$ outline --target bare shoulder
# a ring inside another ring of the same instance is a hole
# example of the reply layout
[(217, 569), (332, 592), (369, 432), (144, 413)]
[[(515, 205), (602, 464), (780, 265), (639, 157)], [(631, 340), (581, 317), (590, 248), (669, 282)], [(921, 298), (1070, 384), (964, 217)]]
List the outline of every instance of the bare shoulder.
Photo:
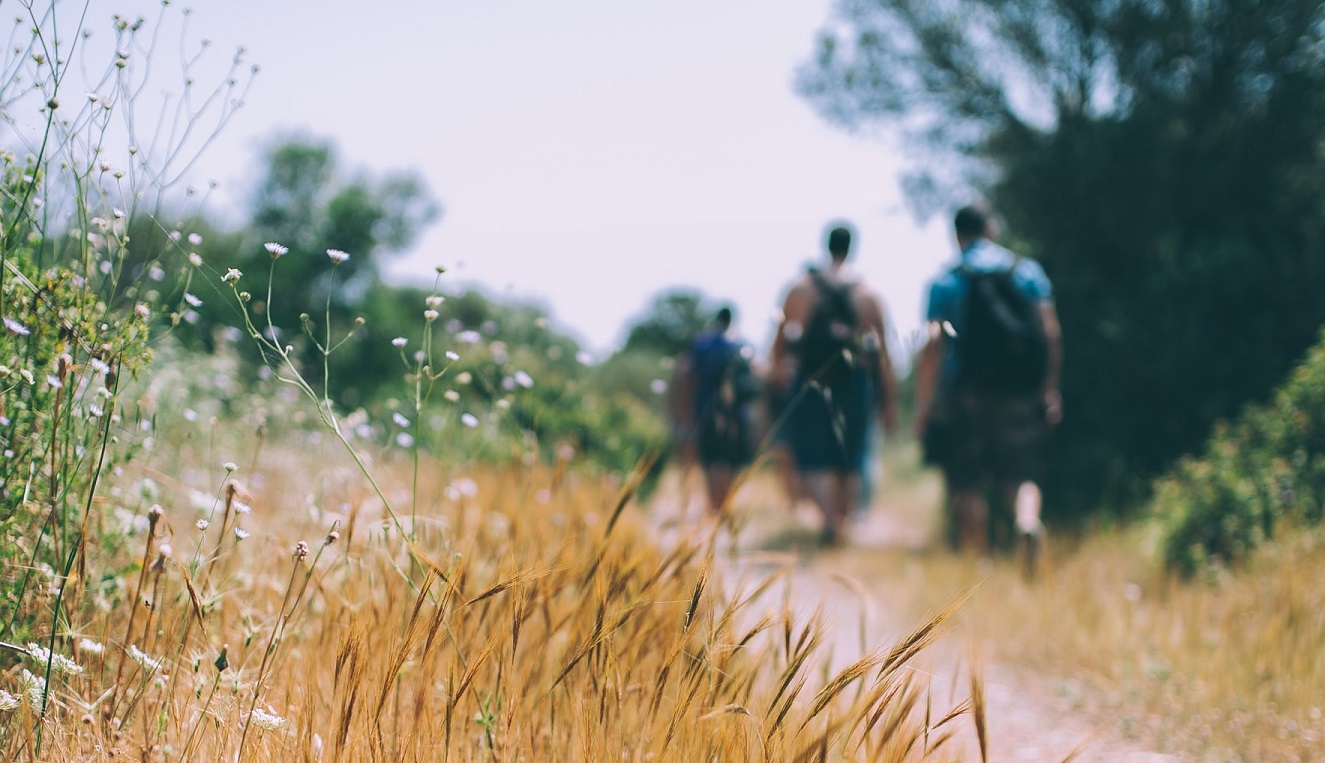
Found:
[(873, 321), (883, 314), (881, 295), (878, 292), (864, 283), (859, 283), (852, 291), (853, 302), (858, 312)]

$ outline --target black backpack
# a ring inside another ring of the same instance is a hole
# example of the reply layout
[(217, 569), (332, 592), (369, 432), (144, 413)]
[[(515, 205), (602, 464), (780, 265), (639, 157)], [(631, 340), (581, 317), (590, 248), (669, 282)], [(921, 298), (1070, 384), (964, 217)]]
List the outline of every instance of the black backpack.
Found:
[(1045, 379), (1048, 368), (1048, 345), (1037, 301), (1019, 288), (1014, 278), (1013, 267), (990, 271), (976, 270), (962, 266), (955, 271), (967, 282), (964, 317), (964, 331), (955, 338), (960, 364), (960, 377), (980, 389), (1009, 394), (1028, 394), (1038, 389)]
[(799, 363), (802, 375), (807, 379), (814, 379), (827, 386), (834, 386), (850, 377), (851, 373), (857, 362), (858, 319), (851, 296), (854, 283), (831, 283), (818, 269), (810, 269), (809, 275), (818, 293), (818, 299), (802, 336), (797, 342)]
[(701, 378), (700, 383), (713, 384), (711, 396), (697, 423), (701, 438), (708, 443), (708, 447), (721, 453), (734, 464), (748, 462), (753, 455), (755, 445), (751, 420), (751, 406), (761, 393), (761, 381), (751, 366), (749, 354), (744, 345), (733, 345), (721, 351), (714, 348), (707, 349), (708, 357), (697, 357), (696, 362)]

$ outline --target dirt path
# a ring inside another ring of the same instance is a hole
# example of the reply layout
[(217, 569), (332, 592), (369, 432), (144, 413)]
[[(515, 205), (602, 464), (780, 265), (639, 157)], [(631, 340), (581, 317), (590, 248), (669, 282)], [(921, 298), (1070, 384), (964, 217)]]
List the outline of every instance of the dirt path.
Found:
[[(794, 516), (767, 480), (748, 485), (738, 497), (738, 505), (755, 507), (732, 544), (725, 571), (732, 586), (761, 577), (794, 559), (794, 568), (788, 579), (793, 605), (806, 620), (818, 612), (826, 625), (834, 670), (847, 665), (871, 649), (906, 635), (923, 621), (914, 612), (941, 610), (950, 600), (923, 602), (934, 594), (924, 576), (934, 565), (959, 564), (963, 561), (937, 548), (932, 513), (932, 486), (892, 493), (857, 519), (847, 546), (826, 552), (816, 548), (813, 512), (803, 506)], [(1180, 761), (1179, 757), (1151, 752), (1125, 739), (1111, 719), (1089, 716), (1066, 689), (1078, 685), (1073, 676), (1043, 675), (1017, 665), (998, 662), (989, 635), (980, 633), (978, 624), (959, 623), (935, 645), (920, 656), (915, 668), (931, 675), (936, 704), (954, 705), (970, 694), (972, 664), (982, 676), (987, 709), (988, 762), (1003, 763), (1074, 760), (1083, 763), (1166, 763)], [(665, 524), (697, 522), (704, 511), (695, 500), (683, 509), (673, 494), (654, 501), (653, 516)], [(973, 724), (967, 723), (960, 760), (981, 760)], [(784, 591), (769, 592), (770, 601), (782, 602)], [(781, 510), (757, 508), (782, 505)]]

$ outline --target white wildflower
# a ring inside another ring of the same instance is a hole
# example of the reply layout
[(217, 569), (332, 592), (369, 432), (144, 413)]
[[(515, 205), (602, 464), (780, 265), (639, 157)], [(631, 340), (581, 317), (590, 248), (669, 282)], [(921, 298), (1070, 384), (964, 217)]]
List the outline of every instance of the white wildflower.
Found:
[(527, 389), (532, 387), (534, 383), (529, 374), (522, 370), (519, 370), (514, 375), (514, 381), (520, 386)]
[(104, 653), (104, 645), (99, 642), (87, 638), (83, 638), (78, 643), (78, 651), (83, 653), (100, 655)]
[(211, 523), (206, 519), (199, 519), (195, 522), (195, 526), (198, 530), (203, 531), (207, 530)]
[(327, 249), (326, 252), (327, 256), (331, 259), (334, 264), (340, 264), (350, 259), (350, 255), (343, 251), (336, 249)]
[(275, 259), (288, 253), (288, 248), (276, 242), (268, 242), (264, 244), (264, 248), (269, 252), (273, 259)]
[(477, 427), (479, 423), (477, 417), (470, 413), (464, 413), (461, 417), (461, 421), (466, 427), (473, 428)]
[(64, 386), (62, 381), (57, 376), (48, 374), (46, 377), (46, 381), (52, 389), (59, 389)]
[(234, 530), (234, 534), (237, 541), (247, 539), (251, 534), (246, 530), (237, 526)]
[(6, 329), (11, 333), (18, 336), (26, 336), (30, 334), (29, 328), (20, 322), (7, 316), (3, 318), (3, 323)]
[(89, 414), (95, 418), (99, 418), (104, 415), (104, 411), (101, 407), (94, 403), (90, 403), (88, 407)]
[(443, 393), (443, 397), (447, 400), (451, 402), (455, 402), (459, 400), (460, 396), (458, 392), (454, 390), (448, 390)]
[(396, 435), (395, 442), (399, 447), (408, 449), (414, 445), (414, 438), (406, 432), (401, 432)]
[(436, 309), (446, 300), (442, 295), (430, 295), (425, 300), (425, 302), (428, 307)]
[(410, 421), (405, 416), (398, 412), (392, 413), (392, 419), (396, 426), (403, 428), (409, 427)]
[(426, 309), (423, 314), (426, 321), (431, 322), (436, 320), (439, 316), (438, 311), (433, 309)]
[(21, 672), (18, 678), (19, 688), (31, 706), (38, 708), (42, 706), (46, 693), (46, 681), (41, 677), (33, 674), (25, 668)]
[(10, 693), (4, 690), (0, 690), (0, 711), (9, 712), (18, 708), (21, 704), (21, 700), (19, 696)]
[(110, 366), (105, 362), (98, 358), (93, 357), (89, 359), (88, 364), (93, 371), (100, 374), (104, 374), (109, 372)]
[(194, 246), (198, 246), (202, 243), (203, 239), (201, 235), (195, 232), (188, 235), (187, 239), (190, 244)]
[(229, 268), (220, 280), (229, 285), (235, 285), (242, 277), (242, 271), (235, 268)]
[(61, 654), (54, 654), (47, 649), (35, 643), (28, 643), (27, 649), (30, 656), (38, 663), (44, 666), (49, 663), (52, 672), (68, 675), (79, 675), (83, 673), (83, 668), (71, 659)]
[(406, 345), (408, 340), (404, 337), (396, 337), (391, 342), (393, 346), (399, 349), (403, 349)]
[(131, 644), (126, 648), (131, 659), (132, 659), (145, 669), (152, 672), (159, 671), (162, 667), (162, 663), (144, 652), (135, 645)]
[(472, 330), (467, 330), (459, 333), (456, 337), (457, 340), (463, 343), (476, 343), (481, 341), (481, 336), (478, 331)]
[(234, 500), (232, 503), (232, 509), (238, 514), (249, 514), (252, 510), (251, 506), (245, 502), (240, 500)]
[(151, 314), (150, 309), (148, 306), (142, 303), (135, 304), (134, 311), (135, 315), (141, 319), (149, 319)]
[(287, 723), (287, 719), (279, 716), (272, 712), (266, 711), (260, 708), (254, 708), (249, 719), (259, 728), (268, 731), (275, 731), (280, 729)]
[(444, 356), (449, 360), (453, 362), (460, 360), (460, 355), (454, 351), (447, 351)]
[(188, 255), (188, 259), (191, 264), (195, 267), (203, 267), (203, 260), (200, 255), (195, 252), (190, 252)]
[(186, 303), (195, 308), (202, 306), (203, 302), (201, 299), (191, 293), (186, 292), (184, 295), (184, 299)]

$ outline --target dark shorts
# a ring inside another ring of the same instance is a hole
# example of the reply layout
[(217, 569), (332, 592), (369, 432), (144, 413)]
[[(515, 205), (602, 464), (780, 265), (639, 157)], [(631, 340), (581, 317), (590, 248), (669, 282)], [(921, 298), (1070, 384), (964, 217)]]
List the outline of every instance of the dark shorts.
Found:
[(753, 461), (755, 446), (753, 418), (747, 407), (731, 415), (716, 415), (704, 417), (698, 425), (696, 439), (698, 460), (704, 467), (715, 466), (744, 467)]
[(939, 462), (950, 490), (961, 490), (986, 487), (990, 484), (1009, 485), (1029, 481), (1039, 482), (1043, 475), (1045, 432), (1044, 412), (1041, 398), (1036, 394), (1014, 396), (969, 389), (957, 389), (949, 394), (936, 425), (947, 428), (947, 436)]
[(798, 470), (805, 472), (822, 471), (861, 472), (865, 469), (874, 414), (873, 393), (868, 377), (863, 373), (856, 373), (839, 385), (828, 387), (812, 384), (791, 401), (792, 409), (788, 415), (788, 439)]

